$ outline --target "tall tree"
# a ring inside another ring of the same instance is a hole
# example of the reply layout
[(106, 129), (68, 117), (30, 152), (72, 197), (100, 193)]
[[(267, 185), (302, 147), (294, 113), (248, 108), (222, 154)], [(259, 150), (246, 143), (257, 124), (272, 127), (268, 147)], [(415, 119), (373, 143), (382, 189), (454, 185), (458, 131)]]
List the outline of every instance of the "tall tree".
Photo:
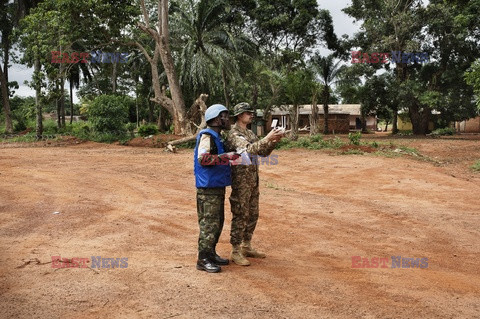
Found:
[[(344, 11), (356, 19), (363, 21), (361, 30), (355, 37), (355, 44), (365, 52), (427, 52), (430, 57), (429, 63), (402, 60), (395, 63), (395, 73), (399, 92), (401, 108), (407, 109), (414, 134), (427, 134), (432, 110), (441, 111), (444, 118), (452, 120), (472, 113), (472, 90), (465, 85), (463, 77), (464, 72), (479, 55), (478, 26), (480, 21), (477, 13), (480, 8), (479, 1), (432, 0), (426, 6), (421, 0), (392, 0), (378, 1), (356, 0)], [(388, 71), (390, 64), (383, 64)], [(397, 115), (394, 111), (394, 123)]]
[[(170, 46), (170, 39), (168, 17), (168, 0), (158, 0), (156, 5), (157, 21), (153, 24), (151, 23), (150, 12), (147, 7), (144, 0), (140, 0), (140, 6), (143, 16), (143, 21), (138, 23), (139, 28), (148, 35), (155, 41), (155, 50), (150, 54), (144, 46), (139, 41), (135, 41), (135, 43), (145, 56), (150, 64), (152, 73), (152, 80), (155, 94), (154, 101), (166, 108), (171, 115), (174, 121), (175, 134), (183, 135), (190, 134), (190, 127), (187, 121), (185, 104), (180, 84), (176, 70)], [(168, 80), (169, 88), (172, 98), (167, 97), (165, 90), (161, 86), (159, 81), (158, 64), (160, 58)]]
[(321, 100), (323, 105), (324, 113), (324, 122), (323, 133), (328, 135), (329, 131), (328, 124), (329, 110), (328, 105), (330, 98), (332, 86), (339, 80), (339, 75), (342, 69), (341, 61), (339, 60), (335, 61), (334, 55), (332, 54), (326, 57), (320, 56), (318, 53), (314, 55), (310, 61), (312, 67), (315, 71), (318, 79), (323, 87), (321, 93)]
[[(63, 126), (65, 122), (64, 99), (64, 82), (71, 68), (71, 64), (81, 63), (82, 58), (72, 62), (71, 53), (79, 49), (89, 52), (95, 49), (111, 46), (120, 41), (125, 28), (136, 12), (129, 0), (93, 2), (85, 0), (45, 0), (40, 4), (27, 16), (21, 21), (22, 27), (20, 39), (24, 63), (34, 67), (33, 85), (38, 95), (42, 94), (42, 88), (46, 89), (50, 96), (54, 96), (59, 102), (58, 113), (59, 117), (59, 126)], [(37, 124), (37, 135), (41, 135), (41, 105), (38, 105)], [(61, 51), (60, 63), (52, 63), (52, 51)], [(37, 96), (37, 101), (41, 104), (41, 96)]]
[(292, 105), (289, 109), (289, 113), (291, 133), (289, 137), (292, 141), (298, 139), (299, 119), (299, 106), (302, 104), (306, 104), (310, 102), (309, 99), (314, 85), (313, 76), (308, 69), (296, 69), (298, 70), (288, 72), (285, 78), (284, 86), (284, 90), (288, 103)]
[[(229, 85), (233, 80), (239, 78), (240, 66), (241, 61), (255, 54), (255, 46), (249, 38), (227, 25), (230, 19), (230, 15), (226, 2), (222, 0), (206, 0), (190, 1), (177, 1), (173, 11), (172, 20), (172, 45), (180, 51), (179, 59), (180, 67), (180, 82), (185, 93), (194, 92), (193, 96), (187, 97), (191, 102), (201, 93), (207, 93), (211, 95), (217, 90), (222, 90), (226, 106), (230, 107), (231, 99)], [(218, 85), (220, 78), (223, 85)]]
[(37, 5), (38, 1), (32, 0), (17, 0), (13, 1), (9, 0), (0, 0), (0, 33), (1, 37), (0, 46), (0, 58), (3, 60), (0, 64), (0, 94), (2, 98), (3, 109), (5, 118), (5, 129), (6, 133), (12, 133), (13, 129), (9, 99), (10, 97), (8, 76), (10, 53), (12, 46), (15, 42), (13, 36), (13, 32), (18, 26), (19, 21), (27, 14), (31, 8)]

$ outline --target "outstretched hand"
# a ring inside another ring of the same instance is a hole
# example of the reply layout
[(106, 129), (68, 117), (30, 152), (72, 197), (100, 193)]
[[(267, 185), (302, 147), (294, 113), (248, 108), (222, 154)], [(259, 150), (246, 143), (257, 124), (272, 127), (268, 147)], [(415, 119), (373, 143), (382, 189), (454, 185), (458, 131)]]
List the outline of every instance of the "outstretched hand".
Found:
[(285, 135), (285, 131), (282, 129), (278, 128), (274, 128), (267, 134), (266, 138), (271, 141), (276, 142), (277, 142)]

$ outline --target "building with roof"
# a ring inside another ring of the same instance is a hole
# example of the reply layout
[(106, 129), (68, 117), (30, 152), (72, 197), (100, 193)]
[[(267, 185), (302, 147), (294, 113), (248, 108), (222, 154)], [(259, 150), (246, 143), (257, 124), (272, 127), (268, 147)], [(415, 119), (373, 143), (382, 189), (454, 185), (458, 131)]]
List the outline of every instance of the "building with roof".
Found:
[[(336, 134), (347, 133), (352, 130), (361, 130), (361, 104), (334, 104), (329, 105), (328, 116), (329, 132)], [(278, 122), (278, 126), (282, 126), (288, 129), (290, 128), (290, 110), (293, 106), (285, 106), (273, 107), (266, 122), (266, 131), (270, 130), (272, 121), (276, 119)], [(299, 130), (308, 132), (310, 128), (310, 124), (309, 117), (312, 112), (312, 105), (301, 105), (299, 108)], [(377, 118), (373, 115), (366, 116), (366, 123), (367, 129), (373, 130), (377, 130)], [(318, 123), (320, 131), (323, 129), (324, 121), (324, 114), (323, 105), (317, 105), (318, 114), (319, 116)]]

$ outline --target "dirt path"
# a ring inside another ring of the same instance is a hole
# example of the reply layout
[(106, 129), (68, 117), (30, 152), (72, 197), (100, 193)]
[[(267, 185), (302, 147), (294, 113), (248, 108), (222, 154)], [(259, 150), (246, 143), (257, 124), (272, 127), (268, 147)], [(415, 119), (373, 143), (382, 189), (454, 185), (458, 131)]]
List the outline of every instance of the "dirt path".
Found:
[[(180, 154), (168, 154), (159, 149), (136, 148), (89, 143), (60, 147), (0, 148), (0, 318), (114, 317), (119, 318), (467, 318), (480, 318), (480, 175), (467, 170), (473, 159), (480, 159), (479, 141), (428, 140), (406, 141), (434, 161), (361, 155), (333, 156), (321, 151), (291, 150), (278, 152), (279, 165), (261, 167), (261, 216), (253, 242), (269, 254), (265, 260), (252, 260), (251, 267), (225, 266), (221, 274), (209, 274), (195, 270), (197, 227), (191, 150), (180, 150)], [(52, 268), (52, 256), (87, 258), (98, 256), (105, 258), (128, 258), (128, 268), (94, 269), (90, 260), (87, 268)], [(392, 256), (411, 258), (428, 258), (428, 268), (392, 269)], [(352, 268), (352, 256), (389, 258), (385, 268)], [(218, 249), (220, 255), (227, 256), (230, 249), (228, 239), (230, 216), (227, 212), (227, 219)]]

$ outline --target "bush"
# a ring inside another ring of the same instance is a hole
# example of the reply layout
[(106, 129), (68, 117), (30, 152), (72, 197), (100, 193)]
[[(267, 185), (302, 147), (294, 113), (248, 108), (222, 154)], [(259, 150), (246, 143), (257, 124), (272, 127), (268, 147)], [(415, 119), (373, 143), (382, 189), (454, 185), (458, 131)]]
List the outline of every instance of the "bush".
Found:
[(443, 136), (450, 135), (450, 136), (455, 134), (455, 130), (454, 128), (450, 128), (446, 127), (448, 128), (443, 128), (437, 129), (433, 131), (432, 131), (431, 135), (438, 136)]
[(136, 123), (134, 123), (130, 122), (126, 124), (126, 128), (129, 133), (130, 133), (131, 137), (134, 137), (134, 132), (136, 128)]
[(356, 145), (360, 145), (361, 133), (362, 132), (357, 132), (355, 133), (349, 133), (348, 136), (349, 139), (351, 144)]
[(58, 133), (58, 127), (56, 121), (52, 120), (44, 120), (43, 123), (43, 134), (46, 135), (53, 135)]
[(477, 171), (475, 172), (480, 172), (480, 160), (479, 160), (477, 161), (475, 162), (477, 163), (473, 163), (475, 164), (471, 166), (472, 170)]
[(312, 136), (311, 135), (310, 140), (313, 142), (317, 142), (317, 143), (323, 140), (323, 135), (321, 134), (317, 134)]
[(21, 132), (27, 129), (27, 125), (25, 121), (22, 119), (23, 120), (14, 121), (13, 128), (15, 132)]
[(144, 124), (139, 127), (138, 132), (140, 136), (144, 137), (157, 134), (158, 132), (158, 127), (154, 124)]
[(88, 107), (87, 112), (91, 124), (94, 131), (98, 133), (106, 133), (120, 136), (125, 134), (126, 131), (125, 124), (128, 120), (128, 109), (130, 97), (126, 96), (107, 95), (98, 96)]
[(89, 124), (86, 122), (75, 122), (77, 123), (72, 123), (71, 129), (71, 133), (75, 136), (81, 139), (86, 139), (86, 140), (90, 139), (91, 128)]
[(295, 143), (294, 141), (295, 146), (302, 148), (309, 148), (312, 144), (311, 140), (307, 137), (301, 137), (303, 138), (299, 138)]
[(282, 138), (280, 141), (279, 140), (275, 146), (276, 149), (289, 149), (293, 147), (293, 144), (290, 139), (286, 138)]

